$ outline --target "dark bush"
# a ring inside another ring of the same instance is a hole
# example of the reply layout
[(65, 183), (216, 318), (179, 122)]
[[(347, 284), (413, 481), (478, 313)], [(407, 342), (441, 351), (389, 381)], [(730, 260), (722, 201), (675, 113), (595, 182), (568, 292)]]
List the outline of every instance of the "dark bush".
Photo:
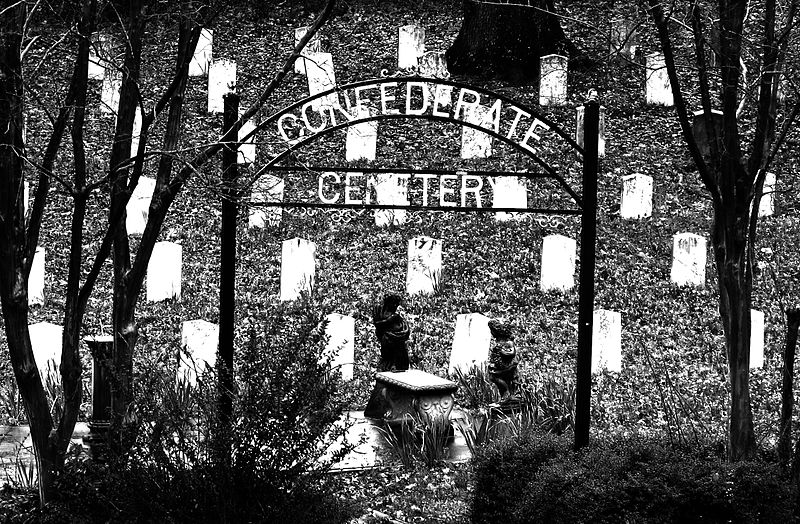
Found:
[(714, 523), (735, 522), (797, 522), (794, 514), (797, 497), (795, 486), (785, 480), (778, 465), (757, 461), (729, 464), (721, 457), (701, 451), (677, 448), (663, 442), (638, 438), (624, 438), (608, 442), (594, 442), (586, 449), (574, 452), (570, 438), (529, 432), (518, 439), (489, 446), (475, 461), (476, 489), (472, 506), (473, 521), (478, 523), (585, 522), (692, 522)]

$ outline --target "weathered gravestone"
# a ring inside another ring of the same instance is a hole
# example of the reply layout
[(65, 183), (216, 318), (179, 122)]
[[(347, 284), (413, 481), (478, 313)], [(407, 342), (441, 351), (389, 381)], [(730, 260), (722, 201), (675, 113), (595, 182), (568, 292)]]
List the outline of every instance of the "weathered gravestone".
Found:
[(316, 258), (316, 243), (299, 238), (293, 238), (283, 241), (282, 246), (281, 278), (280, 287), (280, 301), (298, 300), (303, 292), (312, 293), (315, 280)]
[(773, 216), (775, 209), (776, 174), (769, 172), (767, 172), (765, 176), (762, 191), (762, 195), (759, 206), (759, 217)]
[(137, 105), (135, 112), (134, 120), (131, 138), (131, 145), (130, 156), (133, 157), (137, 156), (138, 151), (141, 133), (142, 123), (142, 113), (141, 108)]
[[(237, 164), (250, 164), (255, 163), (256, 157), (256, 152), (255, 134), (245, 138), (249, 134), (255, 129), (256, 125), (252, 120), (248, 120), (243, 122), (239, 132), (238, 137), (241, 143), (238, 148), (237, 153)], [(242, 115), (244, 111), (240, 111), (240, 116)]]
[(693, 111), (692, 129), (692, 133), (702, 156), (708, 158), (712, 155), (711, 137), (709, 133), (712, 129), (715, 134), (718, 147), (718, 151), (722, 151), (722, 139), (723, 113), (718, 110), (711, 110), (709, 117), (706, 117), (703, 110)]
[(591, 370), (593, 374), (605, 369), (616, 372), (621, 372), (621, 313), (614, 311), (599, 309), (594, 311), (593, 315), (592, 338), (592, 353)]
[(54, 380), (59, 380), (59, 369), (61, 362), (62, 340), (63, 331), (62, 327), (48, 322), (39, 322), (28, 326), (33, 354), (42, 381), (45, 382), (48, 375)]
[(750, 359), (749, 365), (751, 369), (756, 368), (762, 368), (764, 364), (765, 330), (765, 317), (763, 312), (755, 310), (751, 310)]
[(457, 314), (456, 319), (455, 330), (448, 369), (448, 374), (452, 376), (457, 368), (466, 374), (473, 367), (480, 366), (487, 363), (489, 356), (489, 349), (492, 336), (489, 327), (489, 318), (480, 313), (471, 313), (467, 314)]
[(577, 245), (575, 240), (562, 235), (549, 235), (543, 238), (540, 283), (540, 290), (545, 291), (555, 290), (566, 291), (574, 288), (574, 279)]
[(398, 30), (398, 69), (404, 69), (417, 68), (419, 64), (419, 59), (425, 52), (425, 31), (424, 27), (411, 24), (412, 25), (401, 26)]
[(209, 65), (212, 60), (213, 30), (204, 27), (201, 31), (193, 56), (190, 62), (188, 75), (193, 77), (206, 76), (209, 72)]
[[(305, 58), (315, 53), (319, 53), (323, 51), (319, 34), (317, 33), (308, 41), (301, 54), (295, 62), (294, 65), (294, 73), (306, 75), (306, 67)], [(296, 47), (299, 44), (300, 40), (304, 37), (310, 28), (310, 26), (303, 26), (295, 29), (294, 34), (294, 42)]]
[(207, 369), (215, 370), (219, 333), (219, 325), (203, 320), (199, 320), (183, 321), (181, 328), (181, 350), (179, 354), (179, 358), (177, 375), (178, 381), (184, 381), (192, 385), (196, 385), (198, 376), (202, 376)]
[[(585, 107), (581, 105), (577, 107), (575, 140), (580, 147), (584, 147), (585, 120), (584, 116), (585, 112)], [(598, 153), (599, 158), (605, 158), (605, 122), (606, 108), (600, 105), (599, 118)]]
[(674, 234), (673, 241), (673, 258), (671, 270), (671, 281), (679, 285), (705, 287), (706, 243), (706, 239), (702, 236), (690, 233)]
[(224, 102), (223, 98), (226, 93), (235, 90), (237, 79), (237, 69), (235, 61), (227, 59), (215, 59), (210, 62), (208, 74), (208, 98), (207, 111), (210, 113), (220, 113), (224, 112)]
[(566, 104), (567, 98), (567, 64), (568, 60), (566, 56), (552, 54), (540, 57), (539, 103), (542, 106), (560, 106)]
[[(445, 53), (440, 51), (431, 51), (423, 54), (419, 61), (419, 74), (424, 77), (440, 79), (449, 79), (450, 75), (447, 67), (447, 63)], [(427, 88), (431, 98), (443, 102), (439, 107), (446, 107), (450, 105), (452, 97), (453, 86), (435, 84), (428, 84)]]
[(116, 114), (118, 109), (120, 92), (122, 79), (122, 74), (118, 71), (110, 68), (104, 70), (104, 74), (101, 86), (101, 96), (100, 111), (105, 114)]
[(646, 76), (645, 87), (645, 99), (646, 103), (651, 105), (672, 106), (674, 105), (673, 95), (670, 82), (667, 71), (664, 57), (661, 53), (655, 52), (647, 55), (645, 61), (645, 72)]
[(324, 356), (330, 359), (330, 364), (333, 369), (337, 369), (341, 371), (342, 379), (348, 381), (353, 379), (354, 365), (354, 357), (355, 320), (353, 317), (335, 313), (331, 313), (326, 316), (326, 325), (325, 334), (327, 338)]
[(408, 264), (406, 284), (406, 290), (409, 295), (418, 294), (432, 294), (439, 288), (442, 271), (442, 240), (424, 236), (420, 236), (409, 239), (408, 250)]
[(622, 176), (622, 192), (620, 208), (620, 217), (627, 219), (635, 219), (649, 217), (652, 215), (653, 178), (649, 176), (639, 173)]
[[(376, 195), (376, 203), (386, 205), (408, 205), (408, 187), (409, 175), (404, 174), (381, 173), (373, 175), (372, 180)], [(407, 211), (402, 209), (375, 209), (374, 214), (375, 226), (386, 227), (391, 225), (396, 226), (404, 224), (407, 216)]]
[[(273, 175), (263, 174), (254, 182), (251, 194), (251, 202), (255, 204), (267, 202), (282, 202), (284, 193), (285, 183), (283, 179)], [(253, 227), (264, 228), (266, 225), (275, 226), (279, 225), (282, 217), (282, 208), (278, 207), (262, 207), (254, 206), (249, 209), (248, 223), (249, 227)]]
[[(333, 59), (331, 53), (310, 53), (305, 60), (306, 73), (309, 92), (312, 96), (334, 88), (336, 83)], [(324, 97), (312, 101), (312, 108), (318, 111), (328, 108), (339, 107), (338, 95), (334, 92)]]
[(104, 80), (106, 74), (106, 70), (115, 68), (113, 55), (114, 51), (113, 39), (108, 35), (95, 32), (91, 37), (91, 43), (89, 51), (88, 72), (88, 79), (93, 80)]
[[(507, 176), (499, 176), (492, 179), (492, 187), (493, 191), (492, 206), (496, 208), (513, 208), (526, 209), (528, 204), (528, 197), (527, 188), (524, 179), (519, 177)], [(493, 215), (497, 221), (505, 221), (515, 219), (521, 219), (525, 217), (526, 213), (502, 212), (497, 212)]]
[[(378, 121), (370, 121), (353, 125), (347, 128), (345, 152), (346, 160), (349, 162), (361, 160), (375, 161), (376, 156), (378, 129)], [(366, 118), (377, 113), (371, 108), (361, 104), (354, 112), (357, 118)]]
[(147, 301), (152, 302), (163, 301), (169, 299), (181, 299), (182, 245), (171, 242), (158, 242), (154, 245), (147, 271)]
[[(475, 129), (470, 127), (462, 126), (461, 159), (484, 158), (489, 158), (492, 154), (492, 136), (481, 130)], [(480, 126), (491, 110), (483, 105), (475, 105), (465, 111), (465, 121)]]
[(639, 43), (639, 39), (636, 20), (625, 18), (611, 20), (610, 37), (610, 54), (614, 56), (618, 55), (631, 61), (635, 56)]
[(148, 219), (150, 203), (155, 189), (156, 181), (152, 178), (141, 176), (130, 198), (126, 207), (126, 227), (128, 234), (138, 236), (143, 234)]
[(28, 296), (29, 304), (34, 305), (44, 305), (45, 269), (46, 250), (42, 247), (37, 247), (35, 253), (29, 277), (28, 286)]

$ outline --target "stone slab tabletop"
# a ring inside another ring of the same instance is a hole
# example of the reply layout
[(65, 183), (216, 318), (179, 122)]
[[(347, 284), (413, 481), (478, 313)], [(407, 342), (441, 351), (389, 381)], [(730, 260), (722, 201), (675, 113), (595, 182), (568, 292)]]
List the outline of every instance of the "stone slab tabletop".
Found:
[(387, 385), (398, 387), (409, 390), (413, 392), (425, 392), (429, 391), (454, 392), (458, 387), (457, 383), (429, 373), (420, 370), (410, 369), (411, 370), (392, 372), (378, 372), (375, 376), (377, 381)]

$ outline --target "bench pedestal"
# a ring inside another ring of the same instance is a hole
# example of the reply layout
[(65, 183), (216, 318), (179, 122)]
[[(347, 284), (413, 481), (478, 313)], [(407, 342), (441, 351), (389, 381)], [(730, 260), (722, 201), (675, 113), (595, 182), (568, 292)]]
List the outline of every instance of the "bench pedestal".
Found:
[[(449, 423), (449, 416), (453, 406), (453, 399), (452, 394), (457, 390), (457, 383), (419, 370), (408, 370), (396, 372), (376, 372), (376, 388), (382, 388), (382, 395), (385, 402), (385, 412), (381, 415), (384, 421), (400, 423), (407, 415), (426, 422), (439, 421)], [(377, 418), (376, 413), (369, 413), (365, 409), (365, 417)]]

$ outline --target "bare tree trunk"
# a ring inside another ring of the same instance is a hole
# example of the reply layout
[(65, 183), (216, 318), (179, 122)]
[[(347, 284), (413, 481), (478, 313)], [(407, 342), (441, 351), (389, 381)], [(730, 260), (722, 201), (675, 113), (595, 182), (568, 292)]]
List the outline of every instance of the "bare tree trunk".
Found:
[(786, 309), (786, 316), (787, 322), (786, 339), (783, 356), (782, 387), (782, 403), (778, 443), (777, 448), (779, 460), (784, 467), (788, 466), (791, 457), (792, 425), (792, 418), (794, 398), (793, 393), (793, 383), (794, 367), (798, 334), (800, 327), (800, 308)]

